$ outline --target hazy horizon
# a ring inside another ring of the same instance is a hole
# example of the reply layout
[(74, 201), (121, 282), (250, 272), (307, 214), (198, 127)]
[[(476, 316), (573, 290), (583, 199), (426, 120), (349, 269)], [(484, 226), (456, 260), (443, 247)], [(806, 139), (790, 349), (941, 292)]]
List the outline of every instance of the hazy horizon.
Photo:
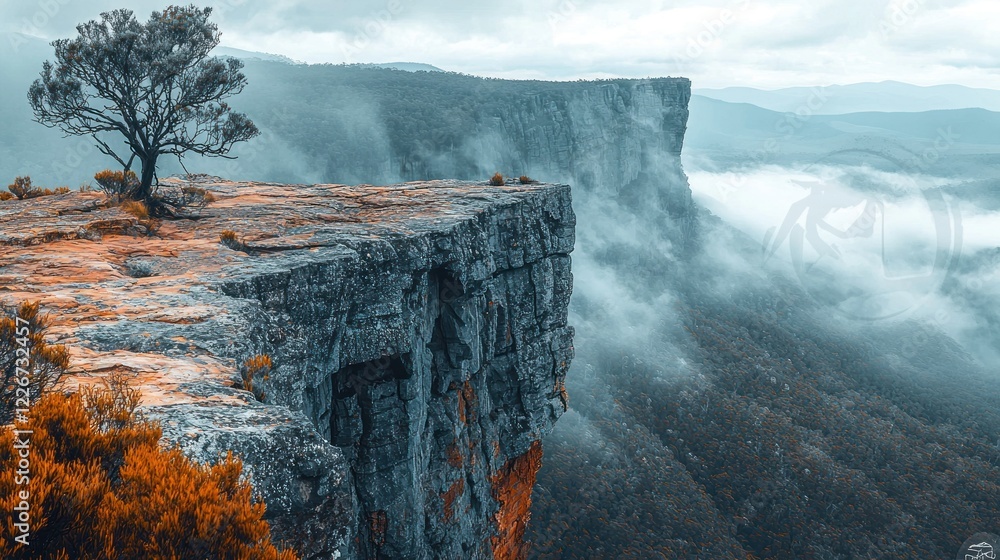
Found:
[[(998, 43), (980, 24), (1000, 8), (981, 0), (952, 0), (930, 3), (923, 0), (825, 1), (806, 6), (787, 0), (761, 5), (748, 0), (667, 3), (632, 0), (608, 5), (588, 0), (503, 1), (477, 7), (450, 0), (354, 2), (335, 7), (311, 0), (223, 0), (212, 3), (224, 46), (279, 55), (309, 63), (413, 61), (473, 75), (517, 79), (563, 80), (657, 76), (686, 76), (699, 88), (742, 86), (765, 89), (892, 80), (919, 85), (956, 84), (971, 87), (1000, 88)], [(76, 24), (97, 18), (100, 12), (123, 7), (113, 0), (100, 0), (84, 4), (67, 2), (7, 4), (0, 8), (0, 30), (24, 33), (49, 40), (73, 35)], [(165, 2), (144, 0), (128, 4), (142, 20)], [(0, 50), (8, 54), (17, 47), (6, 43)]]

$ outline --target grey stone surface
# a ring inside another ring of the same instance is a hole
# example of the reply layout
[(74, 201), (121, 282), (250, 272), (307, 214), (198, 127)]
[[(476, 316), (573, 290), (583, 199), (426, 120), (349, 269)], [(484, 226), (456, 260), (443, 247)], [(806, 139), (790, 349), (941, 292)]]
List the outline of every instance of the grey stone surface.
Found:
[[(540, 184), (495, 186), (453, 181), (410, 183), (385, 187), (239, 183), (204, 176), (167, 182), (166, 190), (190, 183), (210, 191), (217, 198), (197, 219), (145, 224), (89, 192), (0, 205), (0, 299), (4, 304), (37, 299), (51, 316), (53, 341), (68, 345), (74, 370), (68, 385), (94, 383), (110, 370), (129, 370), (143, 393), (143, 411), (163, 425), (164, 441), (209, 464), (231, 450), (240, 457), (256, 493), (266, 504), (273, 537), (301, 549), (304, 558), (492, 558), (493, 538), (498, 535), (495, 479), (505, 466), (541, 439), (565, 409), (563, 383), (573, 352), (567, 309), (572, 286), (570, 256), (575, 240), (575, 219), (568, 185)], [(274, 363), (268, 377), (252, 381), (263, 402), (239, 388), (241, 363), (265, 353)], [(234, 250), (218, 241), (223, 230), (236, 231), (243, 250)], [(110, 221), (118, 225), (91, 239), (75, 234)], [(129, 275), (128, 262), (144, 262), (143, 277)]]

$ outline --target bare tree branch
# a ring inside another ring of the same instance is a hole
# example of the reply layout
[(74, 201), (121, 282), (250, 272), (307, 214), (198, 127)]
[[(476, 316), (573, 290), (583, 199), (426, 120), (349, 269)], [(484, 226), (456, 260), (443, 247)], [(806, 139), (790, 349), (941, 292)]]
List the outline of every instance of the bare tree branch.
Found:
[[(139, 186), (130, 193), (136, 199), (148, 201), (153, 194), (152, 185), (156, 177), (156, 165), (160, 155), (170, 154), (180, 158), (187, 152), (208, 156), (233, 158), (227, 154), (237, 142), (247, 141), (259, 135), (259, 130), (246, 115), (234, 111), (223, 101), (242, 92), (247, 83), (240, 60), (209, 57), (209, 53), (218, 45), (220, 34), (215, 24), (208, 22), (212, 9), (173, 6), (153, 14), (145, 24), (137, 21), (131, 10), (121, 9), (101, 14), (101, 19), (79, 24), (77, 38), (54, 40), (55, 63), (45, 61), (39, 79), (32, 84), (28, 96), (36, 121), (48, 127), (59, 128), (70, 135), (88, 135), (94, 138), (99, 150), (129, 170), (136, 159), (142, 167)], [(131, 154), (127, 161), (97, 135), (110, 132), (122, 133)]]

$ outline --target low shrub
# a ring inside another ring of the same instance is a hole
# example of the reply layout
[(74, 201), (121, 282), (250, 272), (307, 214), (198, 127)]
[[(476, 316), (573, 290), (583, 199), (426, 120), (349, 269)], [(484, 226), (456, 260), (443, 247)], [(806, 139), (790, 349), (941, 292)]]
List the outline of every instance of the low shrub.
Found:
[(266, 382), (269, 380), (269, 375), (273, 366), (272, 361), (269, 355), (264, 354), (262, 355), (257, 355), (245, 361), (240, 371), (241, 379), (241, 384), (238, 388), (249, 391), (253, 394), (258, 401), (263, 402), (266, 396), (261, 387), (253, 382), (255, 378)]
[[(182, 217), (192, 210), (200, 210), (215, 200), (214, 195), (202, 188), (188, 185), (177, 189), (166, 189), (162, 192), (156, 191), (144, 200), (138, 201), (144, 204), (149, 215), (155, 217)], [(135, 194), (140, 185), (137, 175), (132, 171), (115, 171), (108, 169), (96, 173), (94, 179), (107, 196), (112, 204), (135, 199)]]
[(501, 186), (505, 185), (505, 178), (500, 172), (496, 172), (489, 180), (489, 184), (493, 186)]
[(220, 235), (220, 242), (224, 245), (233, 250), (247, 252), (247, 247), (244, 241), (240, 240), (237, 233), (232, 230), (223, 230)]
[(25, 302), (0, 317), (0, 425), (13, 421), (18, 409), (28, 409), (24, 405), (33, 401), (55, 385), (64, 374), (69, 365), (68, 353), (64, 345), (50, 345), (44, 340), (49, 324), (49, 316), (41, 314), (39, 302)]
[[(8, 191), (15, 197), (20, 200), (30, 199), (45, 196), (49, 196), (70, 193), (69, 187), (57, 187), (53, 189), (46, 188), (42, 189), (33, 186), (30, 176), (24, 176), (22, 177), (16, 177), (14, 183), (8, 186)], [(2, 200), (10, 200), (9, 196)]]
[(140, 220), (148, 220), (150, 217), (148, 208), (145, 203), (139, 201), (127, 200), (120, 204), (120, 209), (134, 216)]
[(37, 190), (32, 184), (29, 176), (20, 176), (15, 178), (14, 182), (8, 186), (9, 192), (16, 196), (20, 201), (28, 198), (32, 198)]
[(521, 175), (519, 178), (519, 182), (522, 184), (528, 184), (535, 183), (536, 181), (525, 175)]
[(95, 174), (94, 178), (103, 192), (107, 195), (110, 200), (115, 201), (126, 199), (130, 199), (130, 193), (139, 187), (140, 183), (136, 175), (133, 171), (115, 171), (106, 169)]
[[(251, 485), (241, 478), (242, 463), (229, 452), (216, 466), (201, 465), (186, 458), (179, 448), (160, 448), (161, 428), (138, 413), (139, 391), (129, 386), (126, 373), (112, 373), (104, 388), (89, 389), (74, 395), (48, 394), (34, 405), (29, 422), (17, 428), (30, 431), (30, 485), (17, 485), (16, 468), (0, 470), (0, 507), (15, 512), (21, 490), (30, 489), (30, 530), (28, 546), (14, 540), (19, 534), (11, 522), (0, 524), (0, 557), (12, 560), (28, 559), (219, 558), (237, 558), (267, 560), (293, 560), (298, 557), (291, 551), (279, 551), (270, 541), (270, 527), (263, 517), (265, 504), (253, 501)], [(17, 436), (10, 426), (0, 428), (0, 464), (15, 465)]]

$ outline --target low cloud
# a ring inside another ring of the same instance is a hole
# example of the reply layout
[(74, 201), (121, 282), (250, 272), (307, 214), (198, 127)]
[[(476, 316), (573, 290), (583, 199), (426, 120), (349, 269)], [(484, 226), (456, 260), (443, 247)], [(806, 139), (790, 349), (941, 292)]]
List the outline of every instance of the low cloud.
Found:
[[(701, 87), (748, 85), (767, 88), (893, 79), (919, 84), (948, 83), (1000, 88), (1000, 76), (982, 72), (979, 67), (994, 67), (997, 39), (982, 22), (995, 20), (999, 8), (981, 0), (851, 0), (846, 3), (827, 0), (809, 4), (787, 0), (764, 3), (757, 0), (728, 0), (665, 2), (629, 1), (610, 4), (585, 0), (506, 1), (476, 4), (454, 0), (389, 0), (329, 3), (307, 0), (223, 0), (213, 3), (226, 46), (269, 52), (312, 63), (371, 62), (406, 60), (430, 63), (449, 70), (507, 78), (562, 79), (685, 75)], [(50, 39), (72, 35), (76, 24), (98, 17), (99, 12), (121, 7), (118, 1), (77, 2), (68, 0), (7, 3), (0, 9), (1, 28)], [(142, 18), (165, 3), (143, 0), (128, 5)]]

